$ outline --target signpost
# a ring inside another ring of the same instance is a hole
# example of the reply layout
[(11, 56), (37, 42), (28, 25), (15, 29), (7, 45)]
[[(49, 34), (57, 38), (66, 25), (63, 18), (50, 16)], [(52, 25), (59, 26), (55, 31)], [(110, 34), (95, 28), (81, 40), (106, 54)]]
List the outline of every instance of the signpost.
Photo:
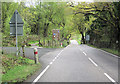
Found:
[(90, 35), (86, 35), (86, 39), (87, 43), (88, 43), (90, 39)]
[(17, 36), (22, 36), (23, 34), (23, 25), (24, 23), (19, 14), (17, 11), (18, 10), (16, 10), (13, 15), (9, 23), (10, 25), (10, 35), (12, 36), (16, 36), (16, 57), (18, 54), (18, 49), (17, 44), (18, 46), (17, 41)]
[(61, 30), (57, 29), (53, 29), (52, 33), (53, 31), (53, 40), (55, 40), (55, 39), (59, 41), (60, 39), (60, 32), (59, 31)]
[[(56, 46), (56, 42), (59, 41), (60, 39), (60, 30), (58, 29), (53, 29), (52, 32), (53, 32), (52, 37), (52, 46), (54, 41), (55, 42), (55, 46)], [(56, 40), (57, 40), (58, 41), (56, 41)]]

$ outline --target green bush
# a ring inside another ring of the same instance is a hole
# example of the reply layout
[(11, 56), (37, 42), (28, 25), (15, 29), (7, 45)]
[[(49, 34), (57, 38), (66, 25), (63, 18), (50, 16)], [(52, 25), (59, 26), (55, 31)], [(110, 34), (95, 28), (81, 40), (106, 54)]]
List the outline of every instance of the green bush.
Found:
[(20, 56), (17, 57), (12, 54), (6, 55), (8, 54), (2, 56), (2, 65), (4, 68), (3, 72), (4, 71), (3, 73), (5, 73), (9, 70), (16, 66), (22, 65), (25, 64), (33, 64), (30, 62), (31, 60), (27, 58), (24, 58)]

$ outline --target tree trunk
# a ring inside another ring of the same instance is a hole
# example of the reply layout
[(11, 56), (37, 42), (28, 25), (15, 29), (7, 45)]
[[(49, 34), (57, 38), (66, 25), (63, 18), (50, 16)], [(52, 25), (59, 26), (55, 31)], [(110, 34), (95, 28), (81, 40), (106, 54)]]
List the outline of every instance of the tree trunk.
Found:
[(45, 36), (43, 41), (44, 47), (45, 45)]
[(25, 57), (24, 46), (23, 44), (22, 48), (23, 54), (23, 59)]
[(42, 44), (39, 39), (39, 47), (43, 45)]
[(82, 37), (82, 41), (84, 45), (85, 44), (85, 40), (83, 32), (81, 32)]
[(48, 39), (48, 46), (50, 46), (50, 41)]

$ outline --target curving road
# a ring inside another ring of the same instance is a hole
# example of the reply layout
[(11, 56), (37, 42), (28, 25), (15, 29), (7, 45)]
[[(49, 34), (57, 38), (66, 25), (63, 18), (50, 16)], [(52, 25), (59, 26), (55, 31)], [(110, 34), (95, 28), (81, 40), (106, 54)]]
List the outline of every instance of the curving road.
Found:
[[(40, 48), (38, 49), (39, 55), (39, 61), (40, 61), (42, 65), (42, 69), (41, 69), (32, 76), (28, 78), (29, 79), (24, 82), (33, 82), (33, 84), (37, 82), (95, 82), (95, 84), (99, 82), (106, 82), (109, 84), (114, 84), (112, 83), (118, 84), (118, 69), (119, 71), (118, 66), (119, 66), (118, 63), (119, 58), (116, 56), (106, 52), (99, 49), (93, 48), (86, 45), (78, 45), (77, 41), (73, 40), (71, 40), (71, 44), (65, 48), (55, 49), (48, 49)], [(33, 59), (33, 49), (29, 48), (26, 48), (26, 56), (32, 59)]]
[(41, 57), (40, 56), (40, 60), (42, 64), (42, 66), (43, 66), (41, 71), (36, 73), (37, 74), (33, 76), (26, 81), (29, 82), (27, 81), (31, 82), (32, 80), (33, 84), (37, 82), (98, 82), (107, 82), (104, 84), (114, 84), (112, 83), (118, 84), (118, 59), (120, 59), (116, 56), (103, 51), (95, 48), (90, 47), (86, 45), (78, 45), (78, 43), (74, 40), (72, 40), (70, 45), (63, 49), (55, 50), (55, 51)]

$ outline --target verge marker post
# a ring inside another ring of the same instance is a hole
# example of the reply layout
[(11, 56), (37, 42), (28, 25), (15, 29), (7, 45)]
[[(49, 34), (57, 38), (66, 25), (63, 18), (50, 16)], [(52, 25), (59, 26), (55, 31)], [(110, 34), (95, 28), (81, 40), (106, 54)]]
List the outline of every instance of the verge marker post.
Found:
[(61, 42), (61, 46), (62, 48), (62, 44)]
[(37, 48), (34, 48), (34, 56), (35, 64), (38, 64), (39, 63), (38, 56), (38, 52)]

